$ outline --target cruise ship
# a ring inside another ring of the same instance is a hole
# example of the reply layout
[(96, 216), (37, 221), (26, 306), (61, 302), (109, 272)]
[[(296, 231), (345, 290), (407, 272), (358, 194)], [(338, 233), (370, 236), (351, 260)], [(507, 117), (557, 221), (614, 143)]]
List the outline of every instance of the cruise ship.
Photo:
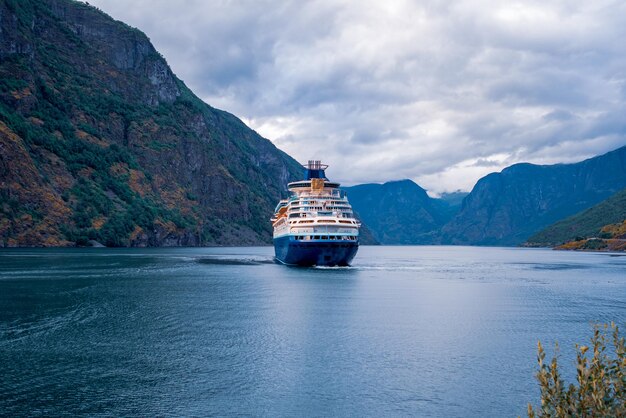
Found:
[(304, 180), (289, 183), (288, 187), (290, 194), (289, 198), (280, 201), (271, 220), (273, 227), (273, 238), (276, 259), (283, 264), (306, 266), (348, 266), (357, 252), (359, 244), (359, 232), (360, 224), (355, 218), (345, 192), (339, 189), (340, 183), (331, 182), (326, 178), (325, 171), (328, 167), (319, 161), (309, 161), (304, 167)]

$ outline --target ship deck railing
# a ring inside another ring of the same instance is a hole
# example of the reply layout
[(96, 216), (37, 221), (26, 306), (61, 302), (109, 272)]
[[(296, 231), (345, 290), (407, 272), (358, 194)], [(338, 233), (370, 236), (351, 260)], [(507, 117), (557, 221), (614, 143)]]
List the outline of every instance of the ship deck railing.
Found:
[(344, 191), (336, 190), (334, 191), (325, 193), (322, 191), (323, 192), (319, 192), (311, 193), (313, 192), (303, 191), (298, 193), (298, 196), (303, 197), (326, 197), (326, 196), (342, 198), (342, 199), (346, 197), (346, 193)]

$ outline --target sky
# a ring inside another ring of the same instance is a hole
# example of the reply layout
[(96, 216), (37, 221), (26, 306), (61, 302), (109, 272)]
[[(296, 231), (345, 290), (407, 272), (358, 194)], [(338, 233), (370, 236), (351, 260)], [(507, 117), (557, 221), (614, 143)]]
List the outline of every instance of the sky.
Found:
[(346, 185), (410, 178), (434, 194), (459, 190), (469, 191), (480, 177), (518, 162), (545, 164), (575, 162), (626, 145), (626, 2), (597, 0), (488, 1), (476, 0), (442, 1), (362, 0), (276, 1), (198, 0), (90, 0), (90, 4), (145, 32), (178, 76), (206, 103), (235, 114), (253, 129), (301, 162), (317, 158), (330, 165), (327, 176)]

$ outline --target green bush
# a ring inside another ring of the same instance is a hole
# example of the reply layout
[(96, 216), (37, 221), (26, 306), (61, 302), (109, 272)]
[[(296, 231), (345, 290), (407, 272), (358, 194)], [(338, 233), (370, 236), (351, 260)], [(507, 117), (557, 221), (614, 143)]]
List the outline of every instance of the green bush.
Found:
[(540, 342), (538, 344), (538, 361), (539, 369), (536, 376), (540, 384), (541, 396), (541, 405), (536, 409), (528, 404), (528, 417), (626, 417), (626, 350), (624, 338), (619, 336), (619, 331), (617, 326), (611, 323), (612, 335), (608, 337), (612, 343), (612, 347), (607, 348), (608, 326), (595, 326), (590, 346), (582, 346), (576, 345), (577, 351), (576, 367), (577, 377), (576, 384), (570, 384), (567, 388), (562, 380), (556, 355), (552, 360), (549, 365), (545, 363), (545, 352)]
[(586, 249), (593, 250), (597, 250), (602, 249), (607, 247), (607, 243), (604, 240), (600, 239), (590, 239), (584, 244), (583, 248)]

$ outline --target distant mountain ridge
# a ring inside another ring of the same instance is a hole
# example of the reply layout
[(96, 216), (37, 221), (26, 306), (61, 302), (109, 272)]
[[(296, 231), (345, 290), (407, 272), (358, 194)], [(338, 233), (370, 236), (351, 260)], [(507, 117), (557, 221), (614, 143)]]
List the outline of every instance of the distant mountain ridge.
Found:
[(454, 192), (445, 192), (440, 195), (439, 199), (440, 199), (448, 203), (452, 209), (460, 208), (464, 199), (470, 193), (458, 190)]
[(226, 245), (271, 243), (270, 219), (274, 205), (286, 191), (286, 183), (301, 176), (301, 166), (234, 116), (206, 105), (180, 81), (143, 33), (111, 18), (93, 7), (73, 0), (1, 0), (0, 5), (0, 195), (0, 246), (50, 246), (82, 244), (92, 239), (111, 246)]
[(376, 240), (383, 244), (432, 244), (438, 242), (439, 229), (453, 216), (458, 206), (450, 204), (444, 200), (430, 198), (425, 190), (411, 180), (400, 180), (381, 184), (371, 183), (342, 188), (348, 193), (349, 200), (362, 221), (371, 231)]
[(382, 184), (364, 184), (345, 188), (356, 211), (378, 241), (384, 244), (443, 244), (466, 245), (520, 245), (540, 229), (590, 207), (612, 195), (626, 186), (626, 146), (613, 151), (575, 164), (537, 165), (522, 162), (506, 168), (499, 173), (492, 173), (480, 179), (470, 193), (457, 192), (443, 195), (438, 199), (429, 197), (425, 190), (410, 180), (394, 181)]
[(613, 151), (573, 164), (539, 165), (524, 163), (511, 166), (498, 173), (492, 173), (479, 180), (471, 192), (463, 201), (461, 211), (446, 225), (442, 228), (442, 242), (452, 244), (479, 245), (517, 245), (526, 241), (532, 234), (553, 223), (590, 207), (626, 187), (626, 146)]

